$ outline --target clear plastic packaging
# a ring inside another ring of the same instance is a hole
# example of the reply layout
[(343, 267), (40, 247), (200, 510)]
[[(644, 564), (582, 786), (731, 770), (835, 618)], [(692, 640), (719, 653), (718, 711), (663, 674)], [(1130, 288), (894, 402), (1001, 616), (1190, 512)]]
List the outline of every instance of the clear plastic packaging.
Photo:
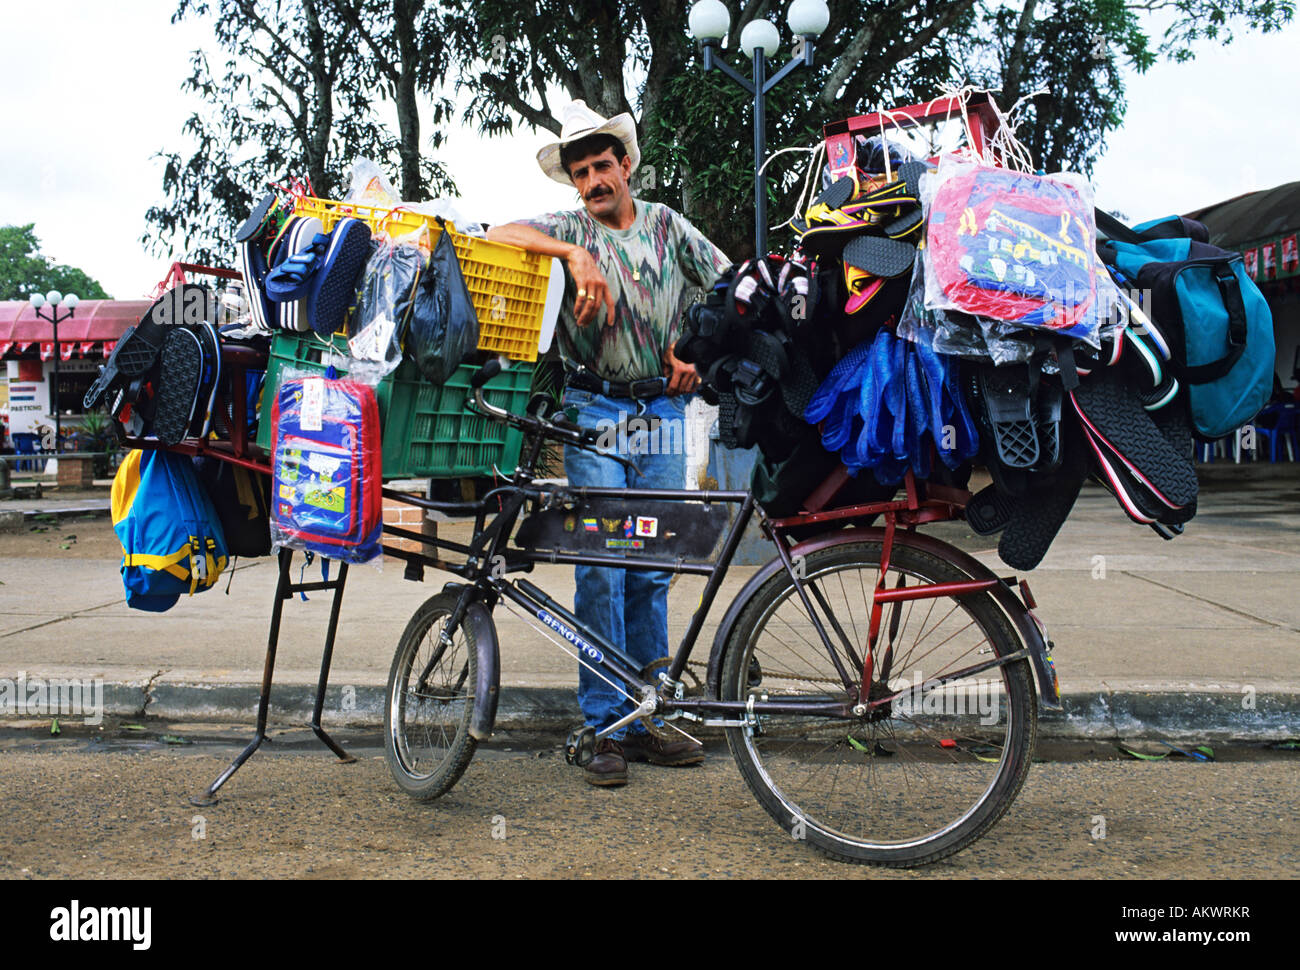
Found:
[(351, 563), (382, 563), (382, 468), (381, 433), (377, 403), (372, 388), (356, 381), (288, 370), (277, 392), (273, 406), (271, 540), (276, 547), (288, 547)]
[(400, 205), (400, 200), (392, 185), (377, 164), (372, 159), (362, 158), (354, 162), (351, 171), (349, 189), (344, 201), (357, 203), (378, 208), (393, 208)]
[(925, 262), (925, 306), (929, 309), (962, 312), (1024, 328), (1046, 330), (1099, 346), (1098, 277), (1106, 276), (1097, 257), (1092, 192), (1085, 179), (1072, 175), (1037, 176), (945, 156), (935, 177), (923, 180), (922, 195), (927, 215)]
[(358, 287), (356, 302), (348, 318), (347, 330), (350, 361), (346, 368), (352, 377), (373, 386), (398, 367), (402, 359), (402, 342), (421, 280), (427, 264), (427, 253), (414, 236), (395, 243), (378, 243), (367, 264)]

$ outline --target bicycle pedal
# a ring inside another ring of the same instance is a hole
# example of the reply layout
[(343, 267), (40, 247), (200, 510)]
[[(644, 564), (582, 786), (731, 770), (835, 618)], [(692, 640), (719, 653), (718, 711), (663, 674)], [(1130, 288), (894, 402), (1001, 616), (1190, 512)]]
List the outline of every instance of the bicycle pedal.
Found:
[(569, 736), (566, 742), (564, 751), (566, 763), (583, 767), (591, 763), (595, 756), (595, 729), (589, 726), (574, 730)]

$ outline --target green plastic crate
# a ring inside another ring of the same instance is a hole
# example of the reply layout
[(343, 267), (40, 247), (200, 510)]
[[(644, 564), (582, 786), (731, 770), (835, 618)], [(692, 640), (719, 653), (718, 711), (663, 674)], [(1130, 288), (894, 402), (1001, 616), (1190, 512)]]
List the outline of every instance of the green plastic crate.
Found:
[[(453, 478), (492, 475), (495, 468), (507, 473), (514, 471), (522, 444), (522, 432), (466, 410), (470, 381), (479, 368), (473, 364), (460, 365), (443, 386), (436, 386), (425, 380), (411, 361), (406, 360), (375, 388), (383, 432), (382, 443), (383, 478)], [(275, 336), (267, 369), (263, 403), (267, 409), (259, 425), (256, 445), (268, 451), (272, 448), (270, 407), (286, 369), (323, 374), (322, 354), (328, 348), (323, 339), (312, 334), (281, 333)], [(528, 402), (535, 364), (517, 361), (485, 386), (485, 396), (492, 405), (521, 413)], [(338, 351), (346, 354), (346, 337), (336, 334), (331, 342)]]

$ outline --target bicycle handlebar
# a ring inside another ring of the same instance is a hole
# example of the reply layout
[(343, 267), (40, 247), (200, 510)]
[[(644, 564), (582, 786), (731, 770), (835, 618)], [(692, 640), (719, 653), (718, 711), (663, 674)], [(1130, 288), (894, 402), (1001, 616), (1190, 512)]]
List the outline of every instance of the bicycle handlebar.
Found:
[(639, 476), (643, 474), (638, 466), (628, 459), (598, 447), (601, 433), (594, 429), (585, 429), (570, 421), (562, 410), (557, 410), (550, 418), (534, 415), (520, 415), (489, 403), (484, 397), (484, 385), (502, 372), (501, 360), (494, 358), (484, 364), (472, 378), (470, 384), (473, 391), (473, 406), (482, 414), (520, 429), (526, 433), (538, 434), (549, 439), (572, 445), (619, 462)]

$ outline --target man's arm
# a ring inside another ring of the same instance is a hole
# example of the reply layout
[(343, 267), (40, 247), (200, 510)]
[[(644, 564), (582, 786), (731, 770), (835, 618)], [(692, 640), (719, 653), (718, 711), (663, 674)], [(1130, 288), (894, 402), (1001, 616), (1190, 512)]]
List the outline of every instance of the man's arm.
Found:
[(511, 223), (487, 229), (488, 240), (516, 246), (527, 251), (564, 260), (576, 285), (574, 316), (578, 326), (587, 326), (594, 318), (603, 302), (607, 308), (606, 327), (614, 324), (614, 299), (596, 261), (585, 248), (555, 238), (530, 226), (519, 223)]

